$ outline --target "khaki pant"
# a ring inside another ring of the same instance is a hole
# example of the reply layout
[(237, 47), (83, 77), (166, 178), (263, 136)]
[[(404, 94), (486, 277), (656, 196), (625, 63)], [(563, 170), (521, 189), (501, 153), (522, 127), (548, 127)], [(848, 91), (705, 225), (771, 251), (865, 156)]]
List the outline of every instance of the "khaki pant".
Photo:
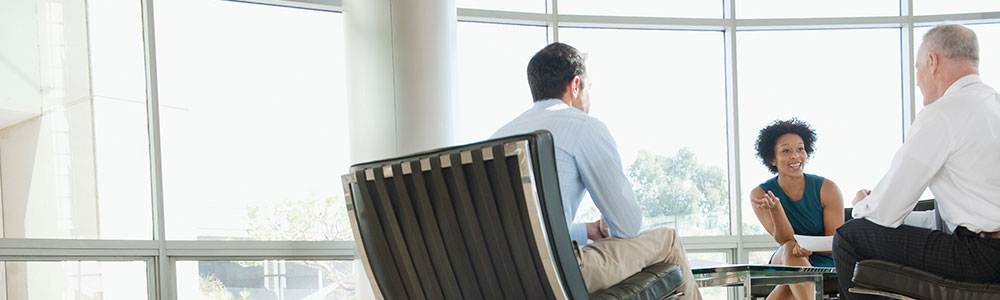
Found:
[(647, 266), (657, 263), (664, 262), (679, 265), (684, 278), (684, 283), (678, 290), (684, 292), (685, 296), (681, 299), (698, 300), (702, 298), (689, 267), (683, 247), (675, 231), (669, 228), (661, 227), (646, 231), (634, 238), (623, 239), (619, 238), (608, 238), (593, 242), (584, 247), (578, 253), (578, 260), (584, 280), (590, 293), (605, 289), (637, 273)]

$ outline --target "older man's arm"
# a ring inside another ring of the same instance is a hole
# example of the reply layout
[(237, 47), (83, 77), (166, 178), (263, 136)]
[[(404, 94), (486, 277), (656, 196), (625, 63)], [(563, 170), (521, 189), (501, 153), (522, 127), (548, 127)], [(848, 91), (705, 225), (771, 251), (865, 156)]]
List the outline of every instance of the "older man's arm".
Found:
[(852, 214), (856, 218), (865, 218), (879, 225), (893, 228), (901, 226), (924, 190), (947, 159), (949, 146), (952, 141), (949, 137), (947, 120), (936, 110), (928, 108), (922, 111), (913, 124), (904, 144), (896, 153), (888, 171), (866, 197), (864, 192), (859, 192), (855, 200), (857, 202)]

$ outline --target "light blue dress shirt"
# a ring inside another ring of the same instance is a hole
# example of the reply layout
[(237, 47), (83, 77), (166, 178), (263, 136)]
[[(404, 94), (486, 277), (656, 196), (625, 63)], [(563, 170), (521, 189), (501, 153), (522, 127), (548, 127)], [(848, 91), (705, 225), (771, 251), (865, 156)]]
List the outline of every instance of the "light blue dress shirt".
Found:
[(600, 121), (577, 109), (572, 107), (557, 99), (549, 99), (536, 102), (532, 107), (495, 132), (491, 138), (495, 138), (526, 133), (542, 129), (550, 131), (553, 135), (560, 187), (566, 220), (569, 226), (571, 238), (581, 245), (587, 244), (587, 231), (584, 223), (572, 223), (586, 190), (590, 192), (590, 196), (608, 224), (611, 237), (630, 238), (639, 235), (642, 222), (642, 212), (636, 200), (630, 183), (624, 174), (616, 144), (606, 126)]

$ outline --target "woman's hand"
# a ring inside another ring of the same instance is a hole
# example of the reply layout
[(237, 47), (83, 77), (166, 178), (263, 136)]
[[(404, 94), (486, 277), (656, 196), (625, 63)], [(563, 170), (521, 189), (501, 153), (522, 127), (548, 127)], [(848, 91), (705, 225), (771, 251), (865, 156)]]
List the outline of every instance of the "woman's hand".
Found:
[(791, 254), (795, 256), (802, 257), (807, 257), (811, 255), (812, 255), (812, 251), (810, 251), (806, 249), (801, 247), (795, 240), (791, 240), (791, 241), (786, 242), (785, 247), (791, 251)]
[(762, 198), (755, 199), (751, 199), (752, 204), (757, 208), (764, 210), (770, 210), (775, 208), (779, 206), (780, 202), (776, 196), (771, 191), (767, 191)]

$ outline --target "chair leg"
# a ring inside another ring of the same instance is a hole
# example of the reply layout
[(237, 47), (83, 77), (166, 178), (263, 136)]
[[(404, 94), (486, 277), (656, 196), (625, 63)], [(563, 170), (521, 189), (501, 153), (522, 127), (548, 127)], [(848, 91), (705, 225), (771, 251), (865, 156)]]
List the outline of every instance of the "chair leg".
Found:
[(917, 300), (917, 299), (898, 294), (879, 290), (868, 289), (866, 288), (853, 287), (849, 289), (849, 292), (860, 294), (864, 294), (871, 295), (886, 297), (902, 300)]

